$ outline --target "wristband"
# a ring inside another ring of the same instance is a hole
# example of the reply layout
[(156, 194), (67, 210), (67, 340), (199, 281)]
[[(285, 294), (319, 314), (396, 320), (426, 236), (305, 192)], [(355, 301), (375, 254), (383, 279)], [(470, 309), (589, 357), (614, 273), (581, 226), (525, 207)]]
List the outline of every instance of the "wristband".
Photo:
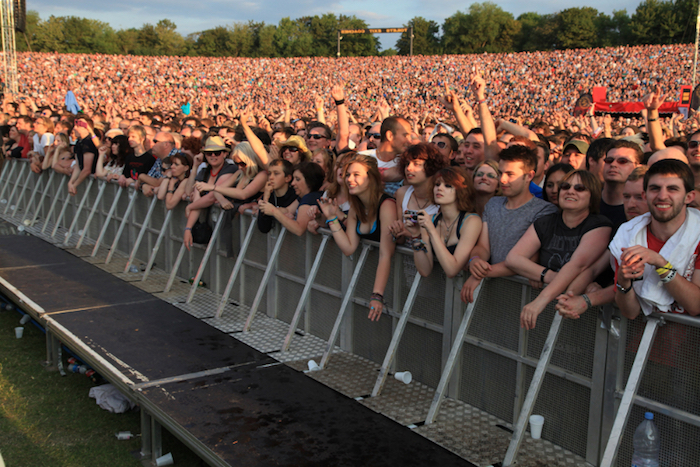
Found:
[(580, 296), (584, 299), (585, 303), (586, 301), (587, 309), (589, 309), (593, 306), (592, 305), (590, 298), (586, 295), (588, 294), (583, 294)]
[(476, 258), (481, 258), (477, 255), (472, 256), (469, 260), (468, 263), (469, 264), (470, 264), (472, 260)]
[(541, 273), (540, 278), (540, 282), (545, 283), (545, 278), (546, 274), (549, 270), (548, 266), (547, 268), (546, 266)]
[(345, 103), (345, 99), (340, 99), (342, 100), (336, 100), (335, 102), (336, 106), (339, 106), (344, 104)]
[(649, 122), (653, 122), (658, 120), (658, 118), (647, 118), (648, 123)]
[(665, 265), (656, 269), (656, 273), (660, 275), (670, 271), (674, 269), (670, 262), (667, 262)]
[(671, 269), (669, 273), (664, 277), (660, 279), (663, 284), (670, 282), (676, 275), (677, 274), (675, 269)]
[(479, 105), (484, 103), (488, 100), (485, 98), (481, 100), (478, 100), (478, 103)]
[(338, 221), (338, 217), (336, 216), (333, 218), (328, 220), (327, 223), (328, 224), (330, 224), (336, 221)]
[(185, 229), (186, 231), (189, 230), (191, 231), (193, 229), (190, 227), (186, 227)]

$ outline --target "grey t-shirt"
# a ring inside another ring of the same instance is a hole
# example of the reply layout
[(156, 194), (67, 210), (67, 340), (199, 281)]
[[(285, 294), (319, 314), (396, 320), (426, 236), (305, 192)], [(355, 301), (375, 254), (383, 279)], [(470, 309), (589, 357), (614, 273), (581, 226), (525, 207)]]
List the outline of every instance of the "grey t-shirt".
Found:
[(484, 209), (483, 220), (488, 226), (490, 249), (490, 263), (495, 264), (505, 261), (506, 257), (509, 252), (535, 220), (542, 216), (557, 212), (557, 207), (553, 204), (535, 197), (531, 198), (528, 202), (516, 209), (506, 209), (507, 198), (502, 196), (490, 198)]

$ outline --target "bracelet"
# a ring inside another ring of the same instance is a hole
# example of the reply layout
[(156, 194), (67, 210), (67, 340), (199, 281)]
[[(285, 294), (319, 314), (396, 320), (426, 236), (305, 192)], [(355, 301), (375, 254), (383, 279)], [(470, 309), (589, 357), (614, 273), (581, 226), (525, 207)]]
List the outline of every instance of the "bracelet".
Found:
[(547, 268), (546, 266), (541, 273), (540, 278), (540, 282), (545, 283), (545, 278), (546, 274), (549, 270), (548, 266)]
[(332, 222), (338, 221), (338, 217), (336, 215), (335, 217), (329, 220), (328, 219), (326, 223), (329, 224), (334, 223)]
[(369, 301), (378, 301), (384, 305), (386, 305), (386, 303), (384, 301), (383, 295), (378, 293), (372, 293)]
[(587, 305), (587, 309), (589, 309), (592, 307), (592, 303), (590, 299), (587, 295), (588, 294), (582, 294), (581, 297), (583, 298)]
[(191, 231), (193, 229), (190, 227), (186, 227), (185, 229), (186, 231), (189, 230)]
[(664, 272), (668, 272), (674, 269), (670, 262), (667, 262), (665, 265), (656, 269), (656, 273), (660, 275), (664, 273)]
[(472, 260), (476, 258), (481, 258), (477, 255), (473, 255), (475, 256), (472, 256), (469, 260), (467, 264), (470, 264)]
[(649, 122), (653, 122), (658, 120), (658, 118), (647, 118), (648, 123)]
[(336, 106), (339, 106), (344, 104), (345, 103), (345, 99), (340, 99), (342, 100), (336, 100), (335, 102)]
[(412, 239), (410, 247), (415, 251), (418, 252), (422, 251), (427, 253), (427, 249), (423, 240), (419, 238), (414, 238), (416, 239)]
[(660, 279), (663, 284), (670, 282), (675, 277), (677, 273), (675, 269), (671, 269), (671, 271), (664, 277)]
[(485, 103), (487, 100), (487, 98), (485, 98), (481, 100), (478, 100), (478, 103), (479, 105)]

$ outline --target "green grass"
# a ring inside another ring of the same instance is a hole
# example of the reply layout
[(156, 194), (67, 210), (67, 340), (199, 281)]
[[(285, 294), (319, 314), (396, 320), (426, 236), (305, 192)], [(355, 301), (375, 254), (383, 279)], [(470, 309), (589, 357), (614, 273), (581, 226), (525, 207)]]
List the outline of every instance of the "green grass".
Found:
[[(70, 373), (63, 378), (57, 371), (47, 371), (42, 364), (46, 358), (45, 335), (32, 324), (25, 325), (24, 337), (16, 340), (13, 327), (19, 326), (20, 315), (15, 311), (0, 311), (0, 451), (7, 467), (98, 467), (134, 467), (143, 465), (130, 453), (141, 450), (140, 436), (124, 441), (116, 440), (115, 433), (119, 431), (130, 431), (135, 434), (140, 433), (140, 414), (134, 411), (124, 414), (112, 414), (97, 406), (95, 400), (88, 397), (89, 389), (95, 385), (89, 378), (78, 373)], [(163, 429), (163, 453), (173, 452), (175, 465), (190, 466), (204, 465), (199, 458)]]

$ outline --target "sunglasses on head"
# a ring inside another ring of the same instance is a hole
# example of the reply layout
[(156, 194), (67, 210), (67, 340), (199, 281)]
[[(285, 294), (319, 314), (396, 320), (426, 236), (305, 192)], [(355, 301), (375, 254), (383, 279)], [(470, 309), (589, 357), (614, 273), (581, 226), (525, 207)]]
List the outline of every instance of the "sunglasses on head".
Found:
[(625, 165), (633, 162), (629, 159), (620, 157), (619, 158), (615, 158), (611, 156), (605, 158), (604, 161), (607, 164), (611, 164), (616, 161), (618, 165)]
[(490, 173), (478, 172), (475, 175), (475, 177), (484, 177), (495, 180), (498, 178), (496, 174), (489, 172)]
[(290, 146), (286, 146), (282, 148), (282, 152), (287, 151), (294, 153), (298, 152), (300, 148), (296, 147)]
[(371, 139), (379, 139), (381, 138), (381, 134), (379, 133), (368, 133), (368, 138)]
[(439, 141), (437, 142), (433, 142), (438, 148), (443, 149), (444, 149), (447, 143), (444, 141)]
[[(573, 185), (573, 186), (573, 189), (577, 192), (583, 192), (587, 190), (586, 186), (582, 184), (575, 184), (577, 185)], [(569, 190), (572, 186), (569, 182), (564, 182), (560, 184), (559, 188), (564, 191)]]
[(696, 140), (694, 140), (688, 142), (688, 147), (689, 149), (693, 149), (698, 148), (699, 144), (700, 146), (700, 141)]
[(309, 134), (308, 137), (310, 139), (316, 139), (314, 140), (322, 139), (326, 139), (326, 137), (325, 135), (315, 134)]

